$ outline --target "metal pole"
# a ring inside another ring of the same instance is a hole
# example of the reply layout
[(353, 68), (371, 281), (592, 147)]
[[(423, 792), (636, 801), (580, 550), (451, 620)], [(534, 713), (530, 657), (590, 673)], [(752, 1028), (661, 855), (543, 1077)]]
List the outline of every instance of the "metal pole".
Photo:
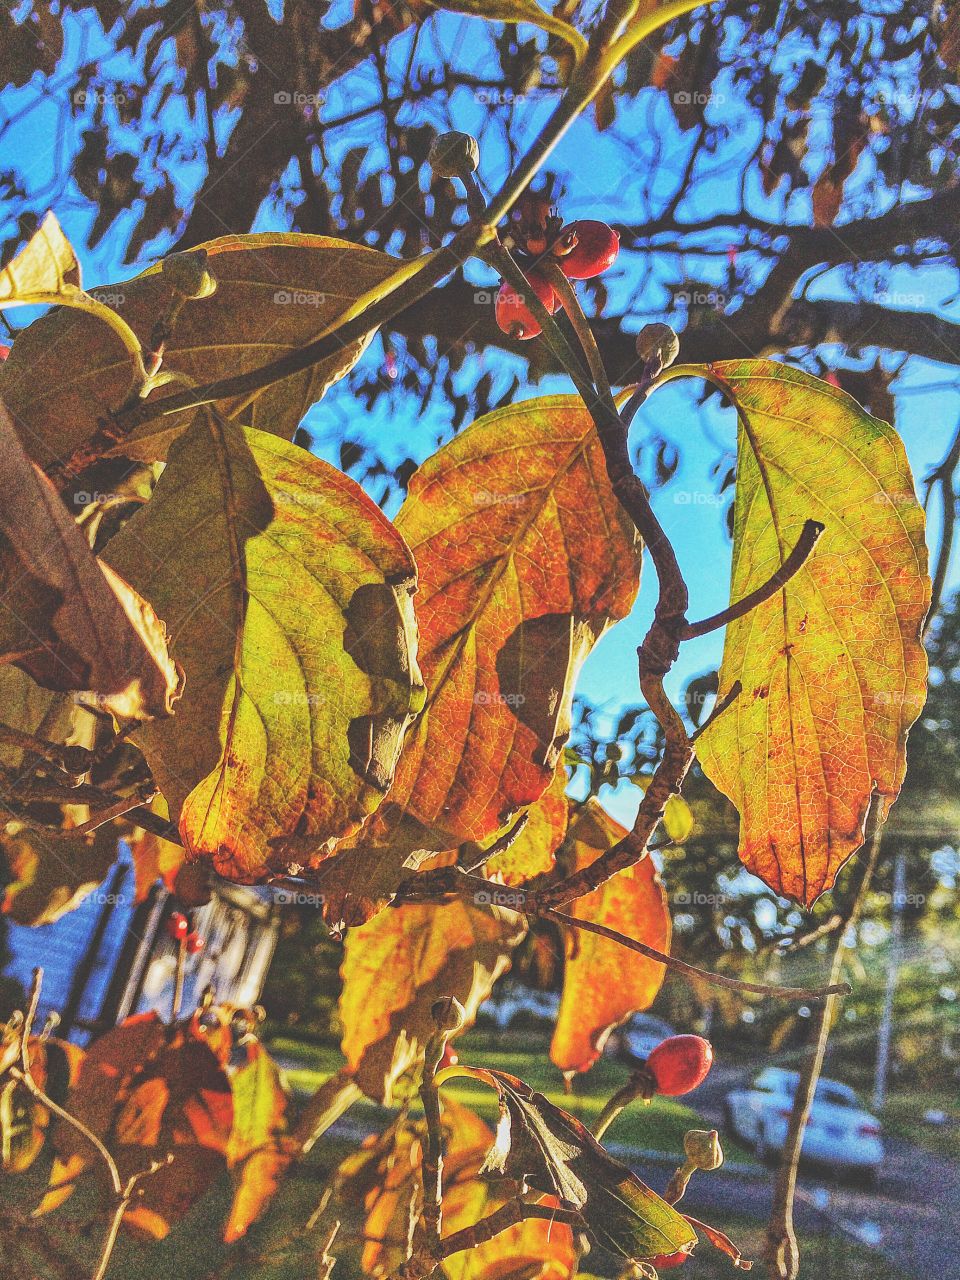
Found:
[(903, 913), (906, 897), (906, 854), (900, 850), (895, 856), (893, 892), (891, 907), (891, 927), (889, 955), (884, 1003), (878, 1037), (874, 1090), (872, 1102), (874, 1110), (879, 1112), (885, 1105), (892, 1039), (894, 1003), (902, 954)]

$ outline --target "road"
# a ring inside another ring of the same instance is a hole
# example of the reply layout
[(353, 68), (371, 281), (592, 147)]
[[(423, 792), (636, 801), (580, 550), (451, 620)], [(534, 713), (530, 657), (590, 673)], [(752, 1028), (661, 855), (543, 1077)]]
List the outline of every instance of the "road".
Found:
[[(886, 1160), (877, 1189), (868, 1189), (848, 1179), (836, 1180), (823, 1172), (803, 1170), (798, 1183), (797, 1222), (799, 1229), (822, 1229), (827, 1224), (883, 1252), (908, 1277), (938, 1276), (938, 1280), (960, 1280), (960, 1166), (905, 1142), (888, 1139)], [(754, 1173), (730, 1173), (701, 1177), (696, 1184), (696, 1209), (714, 1212), (721, 1223), (724, 1210), (766, 1220), (772, 1200), (772, 1174), (764, 1169)], [(686, 1100), (723, 1133), (721, 1105), (726, 1091), (743, 1080), (743, 1074), (715, 1069), (709, 1081)]]

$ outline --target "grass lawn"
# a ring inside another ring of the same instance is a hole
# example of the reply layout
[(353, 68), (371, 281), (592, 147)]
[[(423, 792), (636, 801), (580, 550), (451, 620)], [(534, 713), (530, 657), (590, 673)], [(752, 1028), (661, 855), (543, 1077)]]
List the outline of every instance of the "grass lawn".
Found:
[[(460, 1060), (471, 1065), (495, 1068), (514, 1074), (592, 1129), (607, 1099), (628, 1080), (628, 1068), (605, 1056), (586, 1075), (577, 1078), (568, 1092), (561, 1074), (548, 1060), (548, 1039), (536, 1030), (502, 1033), (482, 1029), (470, 1032), (457, 1043)], [(608, 1132), (604, 1141), (679, 1156), (687, 1129), (710, 1127), (691, 1106), (678, 1099), (656, 1098), (650, 1104), (634, 1103), (618, 1118)], [(299, 1094), (309, 1094), (343, 1064), (338, 1050), (279, 1037), (270, 1042), (270, 1051), (288, 1065), (285, 1073), (291, 1087)], [(495, 1123), (498, 1109), (496, 1096), (491, 1089), (476, 1082), (466, 1080), (448, 1083), (443, 1093), (467, 1104), (491, 1123)], [(724, 1145), (728, 1159), (749, 1163), (750, 1155), (727, 1140)], [(376, 1107), (361, 1101), (350, 1114), (369, 1115), (372, 1128), (376, 1127)]]
[[(881, 1117), (885, 1133), (915, 1144), (944, 1158), (954, 1161), (960, 1160), (960, 1103), (956, 1091), (925, 1090), (921, 1092), (897, 1091), (890, 1095), (882, 1111)], [(939, 1109), (947, 1115), (948, 1122), (938, 1127), (923, 1121), (923, 1114), (930, 1109)]]
[[(818, 1234), (800, 1237), (800, 1280), (903, 1280), (903, 1272), (879, 1253), (845, 1236)], [(695, 1258), (680, 1272), (663, 1272), (663, 1276), (684, 1275), (685, 1280), (732, 1280), (745, 1274), (732, 1268), (729, 1260), (702, 1240), (696, 1249)], [(755, 1261), (751, 1276), (763, 1277), (766, 1273), (763, 1263), (764, 1229), (763, 1225), (725, 1215), (722, 1222), (716, 1222), (735, 1242), (746, 1258)]]

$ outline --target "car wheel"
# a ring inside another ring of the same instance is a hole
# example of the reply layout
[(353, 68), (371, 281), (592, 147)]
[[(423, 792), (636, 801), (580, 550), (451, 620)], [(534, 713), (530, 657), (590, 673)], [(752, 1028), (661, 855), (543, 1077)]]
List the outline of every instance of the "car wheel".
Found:
[(738, 1134), (734, 1109), (729, 1101), (725, 1100), (723, 1106), (723, 1122), (725, 1131), (731, 1136), (736, 1137)]
[(754, 1147), (756, 1158), (762, 1163), (766, 1165), (771, 1165), (773, 1158), (773, 1153), (767, 1142), (764, 1129), (761, 1127), (758, 1131)]

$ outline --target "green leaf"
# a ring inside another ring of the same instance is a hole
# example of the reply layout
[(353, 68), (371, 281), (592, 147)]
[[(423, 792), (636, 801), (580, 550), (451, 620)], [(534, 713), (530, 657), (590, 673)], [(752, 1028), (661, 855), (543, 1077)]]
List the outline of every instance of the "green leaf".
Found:
[(591, 1234), (601, 1246), (632, 1261), (643, 1261), (690, 1246), (697, 1238), (683, 1217), (639, 1180), (626, 1166), (612, 1157), (577, 1119), (553, 1104), (512, 1075), (495, 1070), (456, 1066), (443, 1071), (442, 1081), (464, 1074), (493, 1086), (500, 1096), (501, 1116), (496, 1141), (487, 1156), (483, 1170), (503, 1175), (542, 1193), (556, 1196), (564, 1205), (580, 1211)]
[(177, 715), (164, 726), (146, 726), (137, 737), (192, 855), (210, 857), (221, 874), (252, 882), (288, 865), (282, 840), (294, 832), (314, 835), (319, 847), (348, 833), (378, 806), (391, 782), (407, 723), (423, 703), (411, 596), (415, 581), (414, 562), (400, 535), (353, 481), (305, 451), (264, 432), (201, 420), (175, 446), (151, 501), (134, 516), (105, 550), (110, 563), (133, 579), (169, 621), (173, 652), (186, 672), (186, 690)]
[[(224, 237), (202, 245), (218, 287), (212, 296), (184, 304), (165, 347), (162, 372), (180, 374), (199, 384), (247, 372), (306, 345), (365, 292), (385, 280), (398, 266), (397, 260), (371, 249), (322, 236), (267, 233)], [(8, 360), (0, 367), (0, 390), (22, 430), (32, 457), (43, 467), (66, 456), (96, 433), (100, 419), (123, 403), (130, 385), (130, 358), (120, 343), (93, 318), (80, 312), (57, 310), (41, 318), (18, 335)], [(336, 355), (242, 399), (219, 402), (227, 417), (241, 413), (249, 425), (290, 439), (308, 407), (353, 366), (369, 340), (370, 335), (339, 350)], [(168, 311), (175, 296), (159, 265), (132, 280), (97, 288), (93, 296), (110, 305), (142, 341), (149, 344), (154, 327)], [(148, 461), (165, 458), (170, 443), (188, 426), (195, 411), (186, 411), (145, 424), (114, 452)], [(174, 384), (153, 393), (158, 397), (180, 389)]]
[(722, 701), (737, 680), (743, 692), (697, 739), (697, 754), (706, 774), (741, 813), (740, 855), (747, 867), (779, 893), (810, 906), (832, 884), (845, 861), (863, 843), (865, 818), (875, 789), (883, 815), (897, 796), (904, 775), (906, 734), (924, 704), (927, 666), (920, 633), (930, 598), (924, 523), (902, 442), (891, 426), (870, 416), (847, 394), (803, 372), (766, 360), (743, 360), (680, 371), (710, 378), (738, 406), (739, 422), (731, 600), (738, 601), (770, 579), (794, 548), (806, 520), (817, 520), (826, 528), (804, 565), (777, 594), (727, 627), (718, 698)]

